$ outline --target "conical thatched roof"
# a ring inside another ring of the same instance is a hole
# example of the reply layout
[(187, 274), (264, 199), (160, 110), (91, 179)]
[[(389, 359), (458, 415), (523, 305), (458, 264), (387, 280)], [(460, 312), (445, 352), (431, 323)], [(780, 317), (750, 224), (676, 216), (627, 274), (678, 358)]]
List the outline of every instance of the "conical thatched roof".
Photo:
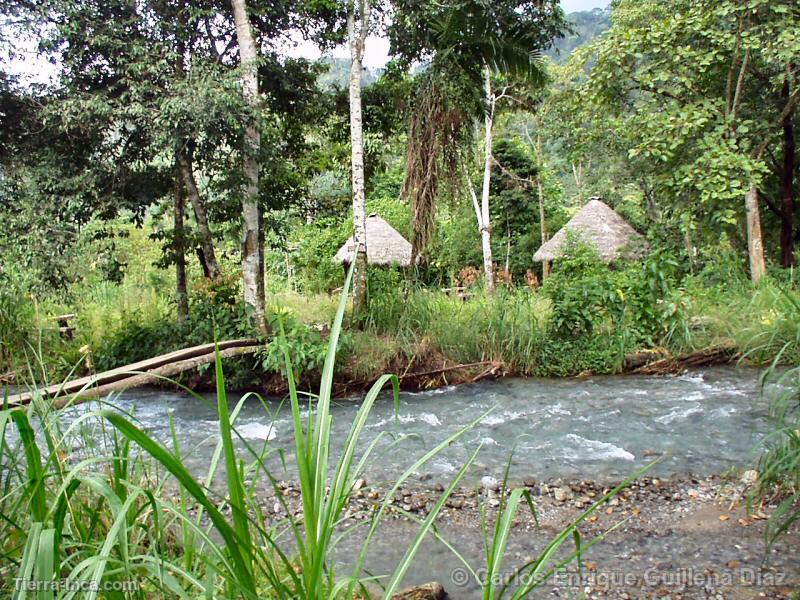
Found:
[(618, 258), (640, 258), (647, 246), (646, 240), (612, 209), (599, 199), (593, 197), (572, 219), (535, 253), (534, 261), (553, 261), (561, 256), (568, 238), (568, 232), (574, 232), (586, 243), (595, 248), (604, 262), (610, 262)]
[[(366, 221), (367, 255), (368, 263), (374, 265), (399, 265), (407, 268), (411, 263), (412, 245), (388, 223), (375, 213), (369, 215)], [(354, 242), (352, 236), (337, 252), (333, 260), (340, 263), (351, 263), (354, 251)]]

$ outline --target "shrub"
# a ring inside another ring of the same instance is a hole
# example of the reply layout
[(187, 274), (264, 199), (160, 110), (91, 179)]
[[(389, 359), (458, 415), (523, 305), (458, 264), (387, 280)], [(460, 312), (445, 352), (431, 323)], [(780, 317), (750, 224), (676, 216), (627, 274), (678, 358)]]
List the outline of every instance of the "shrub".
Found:
[(292, 257), (296, 270), (296, 279), (301, 290), (313, 293), (330, 292), (337, 288), (341, 287), (344, 275), (342, 266), (334, 262), (333, 258), (338, 250), (351, 234), (352, 227), (343, 220), (331, 218), (325, 218), (299, 228), (297, 235), (298, 243)]
[[(278, 337), (273, 337), (258, 354), (259, 363), (262, 369), (267, 372), (280, 373), (286, 378), (284, 350), (288, 350), (292, 358), (292, 364), (295, 370), (294, 375), (298, 381), (304, 375), (314, 374), (318, 375), (321, 371), (326, 357), (328, 345), (320, 330), (301, 323), (285, 309), (278, 309), (268, 315), (271, 329), (276, 332), (281, 326), (286, 334), (286, 341), (282, 340)], [(342, 333), (339, 340), (337, 359), (347, 354), (352, 345), (351, 337)]]
[(252, 336), (252, 330), (248, 323), (243, 303), (239, 302), (238, 280), (224, 277), (215, 282), (205, 279), (198, 282), (192, 289), (189, 318), (184, 322), (178, 322), (172, 309), (168, 308), (149, 314), (136, 311), (127, 311), (120, 314), (117, 325), (106, 331), (93, 349), (97, 369), (102, 371), (125, 365), (187, 347), (209, 343), (215, 340), (233, 339)]
[(566, 338), (577, 336), (611, 334), (622, 337), (626, 347), (639, 344), (656, 345), (669, 333), (681, 330), (686, 318), (680, 300), (680, 295), (675, 289), (677, 262), (671, 255), (661, 252), (653, 252), (642, 262), (627, 262), (609, 266), (602, 262), (595, 250), (572, 237), (563, 259), (557, 260), (553, 275), (546, 281), (542, 288), (553, 304), (551, 327), (555, 335)]

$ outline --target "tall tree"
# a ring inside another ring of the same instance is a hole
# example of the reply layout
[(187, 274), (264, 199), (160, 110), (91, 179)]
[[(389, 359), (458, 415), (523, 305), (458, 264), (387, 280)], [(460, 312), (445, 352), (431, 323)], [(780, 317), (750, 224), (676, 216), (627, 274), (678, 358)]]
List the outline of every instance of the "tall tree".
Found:
[(364, 167), (364, 146), (362, 112), (361, 86), (365, 40), (369, 32), (371, 7), (370, 0), (349, 0), (347, 4), (347, 20), (348, 42), (351, 58), (351, 64), (349, 80), (349, 103), (351, 154), (351, 167), (354, 253), (353, 260), (355, 264), (354, 279), (354, 312), (363, 313), (367, 307), (367, 273), (368, 269), (366, 223), (366, 209)]
[(784, 112), (781, 125), (782, 131), (782, 150), (783, 158), (780, 172), (781, 184), (781, 205), (780, 209), (781, 225), (780, 243), (781, 249), (781, 265), (785, 268), (794, 266), (796, 262), (795, 255), (795, 233), (794, 229), (795, 215), (795, 193), (796, 147), (794, 121), (795, 108), (789, 103), (796, 88), (798, 77), (798, 71), (795, 64), (788, 63), (781, 93), (782, 100), (789, 109)]
[(265, 314), (264, 265), (263, 240), (263, 219), (259, 202), (259, 168), (258, 157), (260, 149), (260, 135), (257, 118), (259, 106), (258, 81), (258, 53), (253, 37), (245, 0), (231, 0), (239, 49), (242, 86), (245, 99), (252, 109), (252, 114), (247, 119), (244, 130), (243, 158), (245, 179), (242, 206), (243, 240), (242, 245), (242, 269), (244, 293), (244, 300), (253, 322), (260, 329), (266, 329)]

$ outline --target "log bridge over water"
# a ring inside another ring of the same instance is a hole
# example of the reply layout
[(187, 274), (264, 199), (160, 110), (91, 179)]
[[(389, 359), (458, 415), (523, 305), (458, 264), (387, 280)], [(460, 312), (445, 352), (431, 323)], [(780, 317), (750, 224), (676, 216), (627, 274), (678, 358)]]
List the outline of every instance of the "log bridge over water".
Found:
[(215, 347), (219, 349), (221, 358), (228, 358), (255, 353), (261, 345), (259, 341), (252, 339), (239, 339), (220, 342), (216, 345), (212, 343), (184, 349), (97, 374), (50, 386), (38, 390), (9, 395), (7, 402), (9, 407), (23, 406), (31, 402), (35, 394), (48, 398), (55, 398), (54, 407), (60, 408), (73, 401), (81, 401), (99, 398), (114, 392), (121, 392), (132, 388), (160, 383), (165, 378), (173, 377), (181, 373), (215, 361)]

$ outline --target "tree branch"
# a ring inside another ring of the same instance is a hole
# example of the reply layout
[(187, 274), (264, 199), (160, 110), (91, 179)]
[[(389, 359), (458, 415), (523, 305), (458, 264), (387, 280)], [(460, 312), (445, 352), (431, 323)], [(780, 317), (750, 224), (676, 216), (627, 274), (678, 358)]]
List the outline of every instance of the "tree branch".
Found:
[(759, 198), (764, 201), (767, 206), (771, 212), (773, 212), (776, 216), (781, 217), (781, 212), (778, 207), (776, 203), (775, 203), (765, 194), (761, 190), (757, 190)]
[[(791, 115), (800, 100), (800, 88), (797, 88), (787, 102), (777, 121), (769, 128), (780, 126), (789, 115)], [(765, 138), (762, 142), (756, 149), (753, 155), (754, 158), (759, 159), (769, 146), (770, 140), (769, 136), (765, 136)]]
[(735, 121), (741, 100), (741, 96), (744, 83), (744, 79), (748, 68), (750, 57), (750, 49), (748, 48), (745, 53), (738, 77), (736, 89), (731, 110), (731, 118)]

